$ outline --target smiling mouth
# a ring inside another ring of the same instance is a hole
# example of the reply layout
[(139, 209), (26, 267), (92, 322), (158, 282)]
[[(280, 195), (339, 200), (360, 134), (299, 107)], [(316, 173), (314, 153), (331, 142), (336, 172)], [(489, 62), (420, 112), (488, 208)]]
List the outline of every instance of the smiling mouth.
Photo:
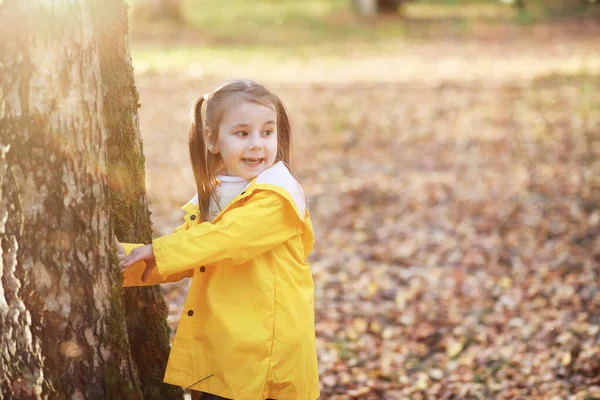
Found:
[(256, 165), (263, 161), (263, 158), (243, 158), (242, 160), (245, 164), (252, 165)]

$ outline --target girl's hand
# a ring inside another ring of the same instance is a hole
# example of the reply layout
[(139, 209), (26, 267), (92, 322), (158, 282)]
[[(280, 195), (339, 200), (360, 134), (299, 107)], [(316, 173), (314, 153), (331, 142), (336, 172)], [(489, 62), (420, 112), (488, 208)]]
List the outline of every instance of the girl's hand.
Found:
[(130, 266), (137, 262), (141, 261), (145, 261), (146, 267), (142, 275), (142, 281), (146, 281), (148, 277), (152, 272), (156, 266), (155, 257), (153, 253), (152, 245), (150, 244), (144, 246), (133, 249), (121, 262), (121, 267), (123, 272), (127, 270)]

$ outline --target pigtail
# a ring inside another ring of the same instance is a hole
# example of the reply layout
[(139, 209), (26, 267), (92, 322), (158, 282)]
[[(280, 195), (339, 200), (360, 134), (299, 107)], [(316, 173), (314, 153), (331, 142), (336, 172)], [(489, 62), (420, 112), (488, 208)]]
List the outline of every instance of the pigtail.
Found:
[(282, 161), (292, 173), (292, 132), (290, 120), (286, 108), (278, 97), (274, 96), (276, 100), (275, 103), (277, 114), (278, 146), (276, 160)]
[(216, 178), (213, 166), (215, 156), (208, 151), (204, 129), (204, 125), (202, 112), (204, 97), (200, 97), (194, 101), (190, 111), (189, 150), (198, 196), (198, 203), (201, 221), (207, 221), (210, 199), (216, 185)]

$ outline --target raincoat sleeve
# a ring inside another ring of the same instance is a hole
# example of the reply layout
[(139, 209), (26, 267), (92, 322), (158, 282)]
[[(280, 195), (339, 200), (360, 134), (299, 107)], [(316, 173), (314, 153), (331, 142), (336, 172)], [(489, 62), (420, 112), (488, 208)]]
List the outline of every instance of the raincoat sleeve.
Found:
[(227, 211), (220, 220), (214, 223), (202, 223), (185, 230), (158, 238), (153, 241), (153, 250), (157, 265), (156, 271), (162, 278), (204, 265), (225, 261), (238, 265), (264, 253), (300, 233), (303, 226), (292, 204), (281, 195), (269, 190), (262, 190), (254, 193), (247, 198), (245, 205)]
[[(184, 278), (193, 276), (193, 270), (185, 270), (175, 274), (168, 275), (164, 279), (157, 273), (153, 271), (146, 281), (142, 281), (141, 278), (146, 266), (145, 261), (140, 261), (129, 267), (123, 274), (123, 287), (140, 286), (149, 286), (156, 285), (161, 283), (176, 282)], [(143, 246), (143, 244), (139, 244), (121, 243), (127, 255), (135, 248)]]

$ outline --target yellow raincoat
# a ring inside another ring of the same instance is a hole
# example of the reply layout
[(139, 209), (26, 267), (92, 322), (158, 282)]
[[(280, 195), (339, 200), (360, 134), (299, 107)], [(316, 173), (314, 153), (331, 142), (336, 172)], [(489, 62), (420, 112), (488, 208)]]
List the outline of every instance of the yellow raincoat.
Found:
[[(284, 164), (279, 162), (252, 180), (244, 191), (238, 196), (210, 223), (199, 223), (198, 205), (191, 201), (182, 208), (188, 213), (184, 217), (185, 223), (172, 234), (153, 240), (153, 247), (157, 266), (145, 283), (140, 280), (145, 266), (144, 262), (136, 263), (124, 272), (124, 286), (141, 286), (176, 281), (186, 277), (193, 278), (172, 347), (164, 379), (168, 383), (236, 400), (289, 399), (315, 400), (320, 396), (314, 324), (314, 286), (311, 272), (306, 260), (313, 246), (314, 239), (310, 216), (304, 207), (304, 193)], [(127, 253), (139, 245), (123, 244)]]

